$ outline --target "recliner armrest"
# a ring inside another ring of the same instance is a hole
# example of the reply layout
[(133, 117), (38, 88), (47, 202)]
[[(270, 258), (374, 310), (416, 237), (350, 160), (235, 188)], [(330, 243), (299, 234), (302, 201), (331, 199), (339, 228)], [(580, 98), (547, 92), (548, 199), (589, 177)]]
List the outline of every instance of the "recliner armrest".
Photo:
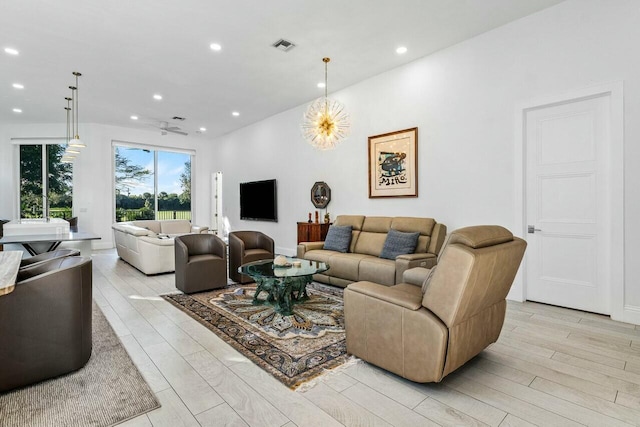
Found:
[(421, 267), (429, 269), (436, 265), (437, 261), (436, 255), (431, 253), (415, 253), (411, 254), (407, 254), (396, 256), (396, 283), (402, 283), (404, 272), (412, 268)]
[(418, 286), (422, 286), (424, 282), (430, 274), (431, 270), (423, 267), (415, 267), (405, 271), (403, 274), (403, 282)]
[(413, 311), (420, 309), (422, 306), (422, 300), (421, 298), (403, 291), (396, 288), (378, 284), (371, 282), (364, 281), (353, 283), (347, 286), (346, 291), (354, 292), (366, 295), (373, 298), (394, 304)]
[(418, 261), (436, 258), (437, 257), (433, 254), (429, 253), (411, 253), (413, 254), (409, 254), (397, 255), (396, 260)]

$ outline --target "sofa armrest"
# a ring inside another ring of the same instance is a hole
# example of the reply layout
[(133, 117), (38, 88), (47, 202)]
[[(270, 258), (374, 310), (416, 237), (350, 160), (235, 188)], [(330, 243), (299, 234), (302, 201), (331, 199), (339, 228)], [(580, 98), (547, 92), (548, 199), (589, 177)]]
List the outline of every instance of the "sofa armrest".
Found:
[(429, 269), (436, 265), (437, 261), (436, 255), (429, 253), (414, 253), (410, 254), (400, 255), (396, 257), (396, 283), (401, 283), (402, 281), (403, 275), (406, 270), (417, 267), (421, 267)]
[(119, 224), (117, 223), (112, 225), (112, 229), (128, 234), (135, 236), (154, 236), (156, 233), (146, 228), (140, 227), (129, 223), (127, 224)]
[(422, 299), (412, 294), (403, 291), (399, 289), (371, 282), (364, 281), (352, 283), (346, 287), (346, 292), (356, 292), (367, 296), (373, 298), (414, 311), (420, 309), (422, 306)]
[(192, 225), (191, 228), (191, 233), (199, 234), (204, 233), (206, 233), (209, 229), (209, 227), (207, 226), (202, 226)]
[(304, 254), (309, 251), (312, 250), (322, 249), (324, 245), (324, 244), (323, 240), (319, 242), (302, 242), (298, 244), (297, 249), (297, 257), (300, 258), (304, 258)]

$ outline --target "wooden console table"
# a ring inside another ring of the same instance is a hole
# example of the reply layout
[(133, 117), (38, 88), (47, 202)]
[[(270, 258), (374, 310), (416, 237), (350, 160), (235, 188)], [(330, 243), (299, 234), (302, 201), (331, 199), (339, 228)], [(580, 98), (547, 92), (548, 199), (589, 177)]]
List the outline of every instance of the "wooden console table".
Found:
[(303, 242), (307, 242), (324, 241), (326, 237), (330, 224), (328, 223), (319, 223), (297, 222), (297, 239), (298, 243)]

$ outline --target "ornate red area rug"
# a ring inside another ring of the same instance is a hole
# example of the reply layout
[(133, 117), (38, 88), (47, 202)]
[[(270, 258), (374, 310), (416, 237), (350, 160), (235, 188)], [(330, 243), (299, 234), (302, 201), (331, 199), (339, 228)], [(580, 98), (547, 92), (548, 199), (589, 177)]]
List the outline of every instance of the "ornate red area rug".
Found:
[(162, 295), (165, 299), (201, 323), (237, 350), (293, 390), (301, 384), (345, 363), (347, 359), (343, 310), (342, 289), (313, 283), (307, 286), (309, 300), (294, 305), (293, 315), (285, 316), (276, 312), (269, 305), (252, 305), (256, 285), (236, 286), (195, 294), (176, 294)]

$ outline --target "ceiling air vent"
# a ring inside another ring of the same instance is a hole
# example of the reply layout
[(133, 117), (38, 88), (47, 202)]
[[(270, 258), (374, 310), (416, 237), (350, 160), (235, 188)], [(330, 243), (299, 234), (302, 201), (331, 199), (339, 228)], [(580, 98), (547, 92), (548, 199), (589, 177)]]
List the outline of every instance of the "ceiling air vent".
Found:
[(290, 50), (295, 47), (295, 44), (289, 41), (284, 39), (281, 39), (271, 45), (273, 46), (279, 50), (286, 52)]
[(172, 120), (184, 121), (186, 119), (183, 117), (176, 116), (172, 117)]

